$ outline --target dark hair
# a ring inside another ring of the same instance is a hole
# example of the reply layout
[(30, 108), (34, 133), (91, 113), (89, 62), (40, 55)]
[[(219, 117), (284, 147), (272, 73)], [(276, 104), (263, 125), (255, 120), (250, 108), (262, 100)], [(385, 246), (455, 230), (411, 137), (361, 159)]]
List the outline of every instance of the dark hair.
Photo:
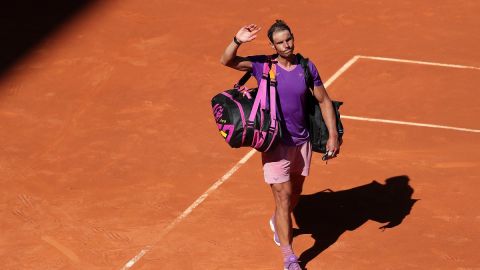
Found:
[(293, 35), (288, 25), (282, 20), (276, 20), (274, 24), (269, 28), (268, 32), (268, 36), (269, 40), (273, 43), (273, 33), (279, 31), (288, 30), (291, 35), (293, 36)]

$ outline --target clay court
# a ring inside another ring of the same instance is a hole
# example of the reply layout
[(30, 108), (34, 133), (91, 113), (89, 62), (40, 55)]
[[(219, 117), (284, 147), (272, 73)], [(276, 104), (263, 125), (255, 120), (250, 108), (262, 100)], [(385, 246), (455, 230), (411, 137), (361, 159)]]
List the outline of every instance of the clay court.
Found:
[(182, 269), (281, 269), (282, 265), (267, 222), (274, 208), (270, 189), (264, 182), (259, 153), (246, 148), (231, 149), (217, 132), (210, 105), (212, 96), (232, 86), (243, 74), (218, 63), (223, 50), (241, 26), (254, 22), (263, 27), (258, 40), (240, 47), (239, 55), (270, 54), (266, 30), (278, 17), (286, 20), (295, 34), (296, 50), (314, 61), (332, 99), (344, 101), (341, 111), (346, 132), (340, 155), (326, 164), (318, 153), (313, 156), (311, 173), (304, 187), (303, 208), (297, 210), (296, 217), (308, 226), (294, 238), (294, 248), (309, 269), (480, 269), (480, 211), (478, 198), (480, 169), (480, 99), (477, 92), (480, 81), (480, 1), (239, 1), (86, 1), (77, 5), (55, 4), (3, 8), (0, 83), (0, 218), (0, 269), (107, 269), (111, 270)]

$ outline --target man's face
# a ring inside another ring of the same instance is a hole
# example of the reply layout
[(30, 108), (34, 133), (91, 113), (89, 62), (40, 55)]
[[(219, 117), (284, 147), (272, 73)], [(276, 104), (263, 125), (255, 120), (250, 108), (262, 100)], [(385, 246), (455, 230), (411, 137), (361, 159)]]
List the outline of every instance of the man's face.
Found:
[(283, 31), (278, 31), (273, 33), (272, 37), (273, 41), (272, 48), (274, 48), (279, 55), (285, 58), (286, 58), (292, 55), (294, 50), (294, 41), (293, 37), (289, 31), (287, 30), (281, 30)]

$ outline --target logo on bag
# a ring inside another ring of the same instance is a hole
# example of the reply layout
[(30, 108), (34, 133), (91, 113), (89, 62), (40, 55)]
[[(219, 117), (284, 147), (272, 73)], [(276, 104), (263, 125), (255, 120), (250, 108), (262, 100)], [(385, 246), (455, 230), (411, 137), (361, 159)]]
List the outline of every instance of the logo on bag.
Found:
[[(223, 115), (223, 112), (224, 108), (220, 104), (216, 104), (213, 108), (213, 112), (215, 120), (217, 123), (221, 122), (221, 119)], [(222, 121), (225, 122), (225, 120)]]
[(220, 135), (228, 142), (230, 141), (232, 135), (234, 130), (234, 126), (232, 125), (217, 124), (217, 126), (219, 130)]

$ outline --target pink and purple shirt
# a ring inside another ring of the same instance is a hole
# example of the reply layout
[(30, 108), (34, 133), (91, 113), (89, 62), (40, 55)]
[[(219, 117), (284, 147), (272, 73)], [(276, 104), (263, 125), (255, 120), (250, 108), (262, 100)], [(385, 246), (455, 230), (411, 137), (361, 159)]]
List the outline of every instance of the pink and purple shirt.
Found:
[[(277, 104), (282, 127), (282, 140), (284, 144), (291, 145), (301, 145), (309, 140), (309, 135), (306, 123), (306, 96), (308, 89), (305, 83), (304, 74), (304, 70), (300, 64), (294, 65), (288, 70), (284, 67), (276, 63), (277, 90), (279, 101)], [(258, 83), (261, 81), (264, 63), (267, 61), (267, 56), (264, 55), (248, 56), (248, 58), (252, 63), (252, 74), (256, 79)], [(313, 63), (309, 60), (308, 65), (315, 86), (319, 86), (323, 85), (317, 69)]]

